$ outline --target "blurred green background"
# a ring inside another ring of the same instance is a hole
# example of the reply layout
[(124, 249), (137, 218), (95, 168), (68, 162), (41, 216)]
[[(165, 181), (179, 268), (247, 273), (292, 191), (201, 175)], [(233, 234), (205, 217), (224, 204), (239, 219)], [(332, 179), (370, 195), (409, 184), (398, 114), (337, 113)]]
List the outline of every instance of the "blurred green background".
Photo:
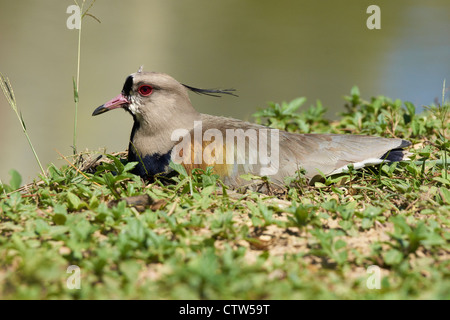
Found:
[[(189, 85), (203, 88), (232, 87), (238, 90), (239, 98), (231, 97), (214, 98), (191, 95), (195, 107), (202, 112), (251, 120), (251, 114), (271, 101), (290, 100), (299, 96), (307, 96), (307, 108), (319, 98), (328, 110), (328, 117), (333, 118), (343, 109), (343, 97), (356, 83), (365, 99), (380, 94), (413, 102), (419, 108), (441, 97), (443, 78), (450, 82), (450, 0), (417, 1), (413, 0), (379, 1), (352, 0), (288, 1), (244, 0), (151, 0), (97, 0), (90, 12), (100, 19), (101, 24), (87, 16), (83, 21), (81, 59), (78, 150), (106, 148), (109, 153), (127, 148), (132, 122), (131, 116), (120, 110), (97, 117), (90, 117), (95, 108), (118, 94), (127, 75), (136, 71), (141, 64), (145, 70), (164, 72)], [(78, 31), (66, 28), (67, 7), (75, 2), (68, 0), (10, 1), (0, 0), (0, 72), (9, 77), (32, 140), (43, 164), (60, 163), (55, 148), (65, 155), (71, 155), (74, 110), (72, 80), (76, 72)], [(14, 168), (22, 174), (25, 182), (31, 181), (39, 170), (13, 111), (1, 95), (0, 100), (0, 179), (8, 184), (10, 169)], [(381, 9), (381, 30), (370, 30), (366, 27), (367, 7), (376, 3)]]

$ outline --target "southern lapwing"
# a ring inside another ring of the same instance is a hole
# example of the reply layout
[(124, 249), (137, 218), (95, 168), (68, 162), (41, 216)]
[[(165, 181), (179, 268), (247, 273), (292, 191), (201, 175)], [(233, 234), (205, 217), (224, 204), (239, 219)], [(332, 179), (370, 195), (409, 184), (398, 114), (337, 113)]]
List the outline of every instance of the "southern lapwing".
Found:
[(344, 172), (350, 164), (356, 169), (385, 162), (407, 160), (407, 154), (404, 149), (412, 144), (402, 139), (359, 135), (321, 134), (300, 134), (281, 131), (235, 119), (199, 113), (194, 109), (189, 98), (189, 92), (214, 96), (223, 94), (234, 95), (233, 89), (217, 90), (196, 88), (182, 84), (167, 74), (152, 72), (145, 72), (141, 69), (127, 77), (121, 93), (115, 98), (95, 109), (92, 115), (98, 115), (113, 109), (122, 108), (130, 113), (134, 121), (128, 151), (128, 160), (138, 162), (134, 172), (145, 179), (158, 175), (167, 175), (173, 170), (168, 166), (171, 160), (182, 165), (189, 173), (195, 168), (205, 169), (210, 165), (226, 185), (237, 188), (249, 185), (248, 176), (266, 176), (277, 186), (283, 186), (286, 177), (293, 176), (303, 167), (305, 179), (311, 183), (321, 177)]

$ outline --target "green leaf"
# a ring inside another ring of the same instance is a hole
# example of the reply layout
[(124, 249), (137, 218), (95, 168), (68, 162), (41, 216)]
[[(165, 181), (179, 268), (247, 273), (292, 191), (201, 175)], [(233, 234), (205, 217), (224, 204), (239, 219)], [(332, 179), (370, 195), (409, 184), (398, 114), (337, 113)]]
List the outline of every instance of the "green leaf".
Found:
[(394, 225), (395, 230), (395, 234), (398, 235), (407, 234), (411, 232), (411, 228), (408, 224), (403, 216), (394, 216), (389, 219)]
[(21, 192), (14, 192), (9, 196), (9, 200), (7, 201), (9, 206), (15, 209), (17, 209), (21, 203), (22, 203), (23, 199), (20, 193)]
[(300, 108), (301, 104), (302, 106), (306, 100), (306, 98), (304, 97), (300, 97), (293, 100), (287, 104), (285, 108), (283, 108), (282, 114), (286, 115), (290, 115)]
[(409, 116), (410, 116), (412, 120), (413, 119), (415, 115), (416, 108), (413, 103), (407, 101), (404, 103), (408, 112)]
[(389, 265), (398, 265), (403, 259), (403, 254), (399, 251), (395, 249), (391, 249), (389, 250), (383, 254), (384, 261)]
[(371, 206), (373, 205), (368, 205), (364, 211), (363, 214), (364, 217), (370, 218), (374, 218), (381, 214), (382, 212), (382, 208)]
[(169, 167), (173, 169), (175, 171), (181, 175), (185, 177), (189, 176), (188, 175), (185, 168), (180, 164), (174, 163), (172, 160), (169, 164)]
[(347, 245), (347, 244), (344, 240), (340, 239), (336, 241), (334, 245), (335, 249), (338, 250), (346, 247)]
[(56, 226), (51, 226), (49, 231), (49, 235), (53, 237), (55, 237), (59, 235), (63, 234), (69, 231), (69, 228), (66, 226), (58, 225)]
[(139, 162), (128, 162), (123, 168), (123, 172), (128, 172), (132, 170), (133, 169), (135, 168), (138, 163)]
[(250, 173), (248, 173), (240, 175), (240, 179), (241, 178), (247, 181), (252, 181), (253, 179), (257, 179), (261, 178), (257, 176)]
[(63, 214), (54, 214), (52, 218), (53, 222), (57, 225), (63, 225), (65, 224), (67, 220), (67, 216)]
[(107, 157), (111, 160), (113, 160), (114, 165), (114, 169), (110, 171), (112, 171), (117, 170), (118, 174), (120, 174), (124, 172), (124, 165), (119, 158), (111, 155), (107, 155)]
[(77, 210), (81, 209), (82, 205), (82, 202), (79, 197), (74, 194), (70, 192), (68, 192), (67, 197), (68, 199), (69, 209), (73, 210)]
[(14, 169), (13, 169), (9, 171), (10, 176), (11, 174), (11, 179), (9, 184), (10, 186), (13, 190), (17, 190), (21, 186), (22, 182), (22, 178), (18, 171), (17, 171)]
[(360, 92), (358, 87), (357, 86), (353, 86), (351, 89), (351, 95), (355, 97), (355, 96), (358, 97), (360, 96)]
[(441, 182), (443, 184), (450, 185), (450, 180), (448, 179), (443, 178), (439, 177), (436, 177), (432, 179), (439, 182)]
[(67, 220), (67, 209), (65, 205), (60, 204), (56, 204), (53, 209), (54, 214), (52, 218), (53, 222), (58, 225), (64, 225)]
[(344, 220), (340, 220), (338, 224), (345, 230), (349, 230), (353, 226), (353, 222)]
[(99, 205), (100, 203), (97, 197), (95, 195), (90, 199), (89, 204), (88, 208), (89, 207), (92, 211), (92, 209), (96, 209)]
[(73, 83), (74, 97), (74, 101), (76, 104), (79, 100), (78, 91), (75, 79), (73, 76)]
[(50, 232), (50, 227), (47, 222), (42, 219), (38, 219), (35, 221), (35, 225), (34, 229), (37, 234), (42, 235), (48, 234), (49, 230)]
[(368, 229), (372, 227), (373, 225), (373, 220), (372, 220), (368, 218), (363, 218), (362, 223), (361, 225), (363, 229)]
[(26, 131), (27, 130), (26, 127), (25, 122), (23, 118), (22, 112), (20, 110), (20, 120), (22, 124), (24, 130)]
[(440, 194), (442, 199), (445, 203), (450, 204), (450, 192), (448, 188), (441, 187), (439, 190)]

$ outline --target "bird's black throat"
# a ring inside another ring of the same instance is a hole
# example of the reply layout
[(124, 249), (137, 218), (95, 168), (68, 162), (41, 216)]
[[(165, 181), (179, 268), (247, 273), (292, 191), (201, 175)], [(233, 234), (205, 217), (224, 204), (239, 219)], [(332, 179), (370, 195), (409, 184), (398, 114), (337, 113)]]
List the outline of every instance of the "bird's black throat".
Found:
[(169, 167), (168, 167), (171, 157), (171, 149), (165, 154), (156, 153), (144, 155), (140, 154), (136, 147), (133, 143), (134, 137), (140, 125), (133, 115), (134, 122), (130, 138), (130, 141), (128, 151), (128, 162), (138, 162), (138, 165), (133, 169), (133, 173), (137, 175), (146, 180), (152, 179), (156, 175), (163, 175), (168, 172)]

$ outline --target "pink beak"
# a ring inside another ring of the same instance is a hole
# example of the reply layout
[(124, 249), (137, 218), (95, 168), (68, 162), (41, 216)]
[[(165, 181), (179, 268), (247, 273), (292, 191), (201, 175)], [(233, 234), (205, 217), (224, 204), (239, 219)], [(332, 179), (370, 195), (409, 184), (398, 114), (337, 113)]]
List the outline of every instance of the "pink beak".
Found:
[(122, 94), (119, 94), (118, 96), (95, 109), (92, 115), (95, 116), (114, 109), (126, 106), (130, 103), (126, 97)]

